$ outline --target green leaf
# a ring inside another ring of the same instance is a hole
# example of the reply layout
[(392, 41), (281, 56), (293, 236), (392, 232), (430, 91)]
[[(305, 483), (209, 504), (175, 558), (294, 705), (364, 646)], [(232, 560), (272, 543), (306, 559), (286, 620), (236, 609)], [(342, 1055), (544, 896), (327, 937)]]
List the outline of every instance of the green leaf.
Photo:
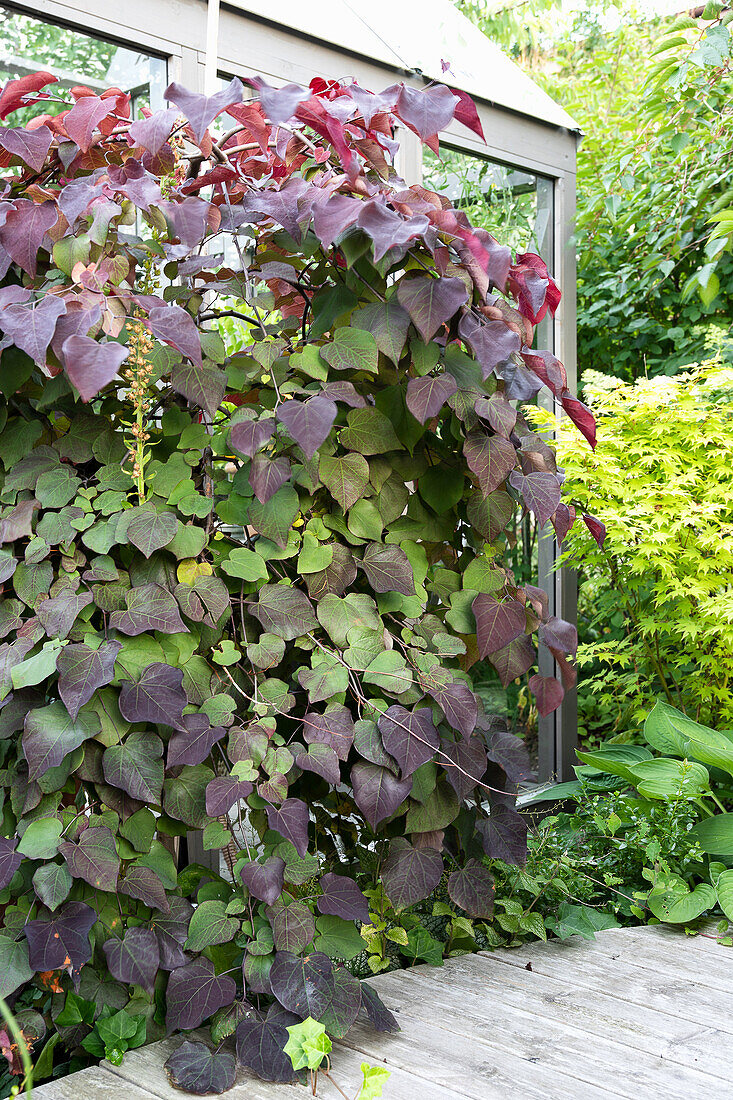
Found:
[(389, 451), (400, 449), (400, 444), (390, 420), (374, 407), (352, 409), (347, 416), (347, 427), (341, 431), (339, 441), (344, 448), (366, 455), (382, 454)]
[(29, 824), (19, 842), (17, 848), (18, 853), (32, 859), (51, 859), (57, 854), (62, 831), (62, 823), (57, 817), (36, 819)]
[(647, 903), (654, 916), (667, 923), (691, 923), (715, 904), (716, 894), (714, 888), (706, 883), (700, 883), (692, 890), (682, 878), (673, 874), (660, 875), (648, 896)]
[(326, 1033), (325, 1025), (316, 1021), (309, 1016), (300, 1023), (287, 1027), (289, 1038), (283, 1049), (290, 1059), (294, 1070), (306, 1069), (315, 1070), (322, 1064), (327, 1055), (331, 1052), (332, 1046), (331, 1040)]
[(344, 456), (331, 457), (325, 456), (320, 457), (319, 472), (320, 479), (345, 512), (361, 498), (369, 482), (369, 466), (362, 454), (352, 453)]
[(314, 948), (334, 959), (350, 960), (365, 950), (365, 942), (353, 923), (340, 917), (331, 915), (322, 915), (316, 919), (316, 936), (314, 942)]
[(709, 789), (709, 776), (706, 768), (701, 764), (686, 760), (681, 761), (668, 758), (657, 758), (636, 763), (629, 769), (633, 776), (638, 792), (644, 797), (669, 801), (681, 798), (695, 799)]
[(375, 685), (392, 694), (401, 694), (409, 690), (413, 683), (412, 673), (407, 667), (404, 657), (395, 650), (387, 650), (377, 656), (369, 665), (364, 674), (364, 681)]
[(240, 924), (238, 920), (227, 915), (225, 902), (217, 900), (207, 900), (198, 905), (191, 918), (188, 935), (184, 949), (199, 952), (212, 945), (230, 942), (239, 930)]
[(230, 553), (229, 557), (222, 562), (222, 568), (229, 575), (250, 582), (268, 579), (268, 572), (266, 563), (262, 557), (254, 551), (246, 548), (236, 548)]
[(22, 985), (34, 978), (34, 972), (31, 968), (28, 961), (28, 947), (25, 940), (16, 943), (9, 935), (0, 932), (0, 996), (7, 997)]
[(604, 773), (617, 775), (625, 779), (632, 785), (636, 786), (636, 780), (632, 770), (633, 766), (643, 760), (650, 760), (652, 756), (651, 752), (642, 746), (630, 745), (601, 745), (600, 749), (584, 752), (578, 751), (577, 756), (584, 763)]
[(72, 878), (65, 864), (47, 863), (36, 869), (32, 880), (35, 891), (39, 899), (53, 912), (67, 898), (72, 886)]
[(586, 906), (562, 902), (559, 907), (556, 916), (546, 920), (547, 927), (555, 933), (559, 938), (564, 940), (574, 935), (579, 935), (588, 940), (594, 939), (596, 931), (619, 927), (618, 923), (613, 916)]
[(710, 875), (712, 884), (715, 890), (719, 905), (723, 912), (729, 920), (733, 922), (733, 869), (726, 868), (724, 864), (716, 863), (710, 863)]
[(704, 852), (709, 854), (728, 857), (733, 855), (733, 813), (727, 813), (705, 818), (695, 824), (687, 835), (691, 841), (698, 843)]
[(335, 369), (340, 371), (349, 369), (378, 374), (378, 350), (376, 341), (371, 332), (362, 329), (343, 327), (336, 330), (333, 341), (320, 349), (321, 357)]
[(362, 1062), (361, 1067), (363, 1078), (363, 1082), (359, 1092), (355, 1100), (379, 1100), (383, 1095), (383, 1088), (392, 1072), (382, 1067), (370, 1066), (368, 1063)]

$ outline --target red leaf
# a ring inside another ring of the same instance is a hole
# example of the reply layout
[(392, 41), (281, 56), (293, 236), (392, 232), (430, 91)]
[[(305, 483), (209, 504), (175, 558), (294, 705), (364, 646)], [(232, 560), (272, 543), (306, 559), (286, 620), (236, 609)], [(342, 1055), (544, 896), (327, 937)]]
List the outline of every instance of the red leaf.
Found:
[(455, 119), (460, 122), (484, 141), (486, 142), (485, 136), (475, 103), (470, 95), (464, 91), (457, 88), (450, 88), (451, 92), (458, 98), (459, 102), (455, 109)]
[(24, 97), (32, 95), (48, 84), (57, 82), (58, 78), (50, 73), (43, 71), (30, 74), (16, 80), (12, 80), (5, 84), (0, 95), (0, 119), (5, 119), (8, 114), (29, 103), (36, 102), (40, 99), (46, 98), (45, 94), (26, 101)]
[(0, 129), (0, 146), (13, 156), (18, 157), (37, 172), (42, 169), (52, 141), (51, 131), (45, 126), (40, 126), (33, 130), (22, 128)]
[(64, 343), (63, 348), (64, 364), (67, 376), (77, 390), (84, 401), (88, 402), (106, 385), (115, 377), (121, 364), (128, 355), (128, 350), (125, 346), (112, 342), (101, 343), (87, 336), (71, 335)]
[(71, 110), (63, 116), (64, 127), (69, 138), (76, 143), (83, 152), (87, 152), (93, 143), (94, 133), (101, 121), (114, 110), (116, 101), (95, 96), (86, 96), (78, 100)]
[(561, 397), (563, 409), (589, 443), (594, 450), (596, 446), (596, 421), (590, 409), (581, 401), (566, 392)]
[(583, 520), (591, 534), (601, 549), (603, 548), (607, 532), (604, 524), (599, 520), (588, 514), (583, 514)]
[(564, 696), (564, 691), (560, 682), (553, 677), (545, 677), (535, 673), (529, 680), (529, 688), (536, 696), (538, 712), (543, 717), (553, 712), (561, 703)]

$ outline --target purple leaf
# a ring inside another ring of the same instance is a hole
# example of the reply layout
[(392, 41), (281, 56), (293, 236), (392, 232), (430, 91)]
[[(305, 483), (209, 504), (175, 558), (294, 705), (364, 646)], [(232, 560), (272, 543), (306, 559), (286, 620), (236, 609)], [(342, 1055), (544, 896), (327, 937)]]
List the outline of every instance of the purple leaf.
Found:
[(170, 102), (174, 103), (187, 118), (197, 144), (201, 143), (209, 125), (220, 113), (233, 104), (243, 102), (243, 87), (241, 81), (235, 76), (227, 87), (211, 96), (207, 96), (193, 92), (176, 83), (171, 83), (165, 91), (164, 96)]
[[(170, 904), (163, 885), (156, 873), (150, 868), (142, 866), (130, 866), (118, 887), (118, 891), (139, 900), (152, 909), (158, 909), (167, 914), (170, 910)], [(156, 943), (158, 939), (156, 934)]]
[(357, 224), (373, 241), (373, 253), (375, 262), (379, 262), (391, 248), (403, 246), (426, 233), (430, 224), (428, 219), (424, 214), (406, 218), (389, 209), (384, 203), (372, 198), (362, 203)]
[(161, 968), (165, 970), (173, 970), (185, 965), (187, 961), (181, 946), (186, 943), (191, 917), (194, 911), (192, 905), (185, 899), (173, 894), (169, 899), (169, 910), (161, 914), (153, 914), (152, 926), (158, 940), (161, 958)]
[(184, 765), (200, 765), (210, 754), (214, 745), (226, 735), (225, 727), (212, 727), (205, 714), (185, 714), (182, 719), (184, 729), (173, 734), (168, 744), (167, 763), (168, 768)]
[(251, 605), (251, 613), (259, 620), (265, 631), (273, 633), (287, 641), (291, 641), (318, 628), (318, 622), (313, 613), (312, 605), (304, 593), (287, 585), (264, 585), (258, 592), (258, 602)]
[(577, 628), (571, 623), (556, 616), (551, 616), (548, 620), (540, 625), (538, 634), (539, 640), (549, 647), (553, 652), (558, 651), (564, 654), (569, 654), (574, 657), (577, 652), (578, 639)]
[(339, 704), (333, 704), (323, 715), (308, 711), (303, 720), (303, 734), (306, 742), (310, 744), (321, 743), (331, 747), (335, 752), (339, 760), (344, 761), (348, 758), (349, 752), (354, 739), (354, 723), (351, 713), (348, 708)]
[(115, 99), (103, 99), (97, 96), (84, 96), (77, 101), (70, 111), (66, 112), (63, 117), (63, 124), (69, 138), (77, 144), (82, 152), (87, 152), (93, 143), (94, 133), (99, 123), (109, 115), (115, 108)]
[(394, 298), (384, 303), (373, 303), (354, 312), (351, 317), (351, 327), (363, 329), (370, 332), (375, 338), (378, 349), (397, 365), (404, 349), (410, 324), (410, 317)]
[(76, 594), (69, 589), (64, 589), (58, 595), (43, 601), (37, 606), (37, 616), (46, 633), (51, 637), (60, 638), (65, 638), (68, 634), (82, 609), (92, 602), (92, 592), (84, 591)]
[(466, 738), (461, 738), (454, 743), (443, 743), (439, 759), (445, 770), (448, 781), (462, 802), (482, 781), (487, 767), (487, 756), (485, 747), (481, 738), (476, 735)]
[(255, 898), (270, 906), (277, 901), (283, 891), (284, 881), (285, 862), (281, 857), (273, 856), (265, 860), (264, 865), (253, 861), (244, 865), (240, 873), (241, 880)]
[(494, 432), (508, 439), (515, 426), (517, 418), (517, 411), (506, 399), (505, 394), (497, 393), (490, 398), (480, 397), (476, 399), (474, 406), (476, 413), (481, 419), (486, 421)]
[(153, 724), (164, 724), (179, 730), (186, 729), (182, 723), (183, 711), (188, 702), (183, 686), (183, 671), (163, 663), (154, 663), (143, 670), (137, 682), (125, 682), (122, 686), (119, 699), (120, 711), (125, 719), (132, 723), (143, 722)]
[(605, 524), (596, 518), (588, 514), (583, 514), (583, 520), (586, 526), (601, 550), (604, 544), (607, 532)]
[(399, 763), (402, 778), (407, 779), (419, 767), (432, 758), (439, 746), (438, 735), (433, 722), (431, 710), (424, 707), (410, 712), (398, 704), (389, 707), (379, 718), (378, 724), (385, 750)]
[(43, 125), (32, 130), (25, 128), (0, 128), (0, 146), (13, 156), (20, 158), (36, 172), (40, 172), (44, 165), (52, 140), (52, 134), (47, 126)]
[(337, 1038), (343, 1037), (355, 1020), (361, 1006), (360, 982), (341, 968), (335, 970), (330, 959), (324, 953), (314, 952), (303, 958), (298, 958), (292, 953), (281, 951), (276, 954), (270, 973), (270, 980), (273, 994), (284, 1008), (300, 1017), (310, 1016), (324, 1024), (330, 1034)]
[(339, 759), (332, 747), (322, 743), (314, 743), (309, 746), (307, 751), (298, 753), (296, 757), (296, 764), (303, 770), (312, 772), (320, 776), (333, 786), (338, 785), (340, 781), (340, 774)]
[(249, 192), (242, 202), (242, 209), (245, 214), (256, 213), (264, 215), (279, 223), (296, 242), (300, 242), (302, 235), (298, 220), (302, 215), (298, 203), (312, 187), (302, 177), (292, 177), (277, 191), (269, 189), (258, 192)]
[(251, 458), (265, 445), (272, 436), (275, 430), (276, 422), (271, 416), (261, 420), (249, 420), (241, 421), (233, 425), (229, 433), (229, 440), (232, 447), (241, 453)]
[(517, 471), (511, 475), (510, 482), (514, 488), (520, 492), (527, 507), (535, 514), (540, 527), (544, 526), (554, 513), (560, 501), (561, 495), (561, 486), (556, 473), (537, 471), (524, 476)]
[(455, 108), (455, 119), (460, 122), (486, 143), (486, 139), (475, 102), (468, 93), (457, 88), (450, 88), (451, 92), (458, 98), (458, 102)]
[(418, 276), (399, 280), (397, 298), (409, 315), (423, 342), (428, 343), (443, 324), (452, 318), (468, 297), (468, 292), (463, 282), (457, 278), (434, 278)]
[(511, 807), (500, 805), (492, 805), (489, 818), (478, 821), (476, 827), (481, 837), (486, 855), (512, 865), (523, 867), (526, 861), (527, 824), (520, 814)]
[(267, 118), (274, 124), (286, 123), (293, 116), (299, 104), (311, 96), (311, 92), (307, 89), (292, 83), (276, 88), (269, 85), (261, 76), (250, 78), (247, 82), (259, 92), (260, 103)]
[(461, 680), (454, 680), (449, 670), (438, 666), (426, 674), (421, 674), (420, 679), (421, 684), (442, 709), (448, 723), (466, 737), (470, 736), (476, 724), (478, 711), (476, 697), (467, 684)]
[(56, 223), (58, 219), (56, 204), (52, 201), (36, 204), (26, 199), (19, 199), (14, 201), (14, 208), (9, 210), (0, 231), (0, 243), (16, 263), (34, 279), (36, 274), (38, 252), (46, 234)]
[(40, 366), (45, 366), (48, 347), (53, 337), (59, 317), (66, 312), (66, 303), (58, 296), (47, 293), (44, 298), (34, 305), (18, 303), (8, 305), (0, 314), (0, 325), (12, 342), (23, 351)]
[(530, 639), (526, 634), (522, 634), (504, 647), (490, 654), (488, 658), (499, 674), (502, 686), (506, 687), (513, 680), (521, 676), (535, 664), (537, 655)]
[(351, 768), (351, 781), (354, 794), (354, 800), (373, 831), (376, 831), (378, 825), (393, 814), (404, 802), (412, 787), (412, 779), (398, 780), (390, 770), (372, 763), (365, 763), (360, 761)]
[(177, 1030), (190, 1030), (197, 1027), (219, 1009), (231, 1005), (236, 996), (236, 985), (233, 979), (225, 974), (217, 976), (212, 962), (204, 957), (200, 957), (174, 970), (169, 977), (166, 995), (166, 1025), (168, 1033)]
[(141, 802), (156, 805), (160, 805), (164, 771), (162, 760), (163, 744), (158, 735), (150, 731), (133, 731), (120, 743), (109, 747), (105, 750), (102, 762), (105, 782), (114, 787), (124, 791), (132, 798)]
[(238, 1026), (236, 1032), (236, 1048), (238, 1061), (249, 1069), (261, 1080), (284, 1083), (292, 1081), (295, 1075), (291, 1060), (284, 1052), (284, 1048), (289, 1039), (289, 1034), (285, 1025), (274, 1020), (245, 1019)]
[(404, 551), (398, 546), (393, 545), (383, 546), (377, 543), (369, 543), (362, 560), (359, 564), (364, 571), (373, 590), (378, 593), (397, 592), (409, 596), (415, 594), (415, 587), (412, 567)]
[(22, 742), (23, 750), (29, 769), (29, 779), (34, 780), (40, 778), (49, 768), (58, 766), (68, 754), (72, 752), (87, 740), (100, 732), (101, 724), (97, 715), (80, 713), (75, 717), (71, 716), (61, 702), (57, 701), (45, 707), (31, 710), (26, 714)]
[(127, 611), (114, 611), (110, 617), (110, 626), (129, 636), (136, 636), (143, 633), (154, 631), (171, 634), (187, 631), (174, 598), (165, 588), (156, 584), (146, 584), (128, 590), (125, 595)]
[(113, 938), (107, 940), (103, 945), (108, 967), (113, 977), (122, 983), (140, 985), (152, 995), (160, 961), (159, 947), (154, 931), (144, 927), (127, 928), (123, 939)]
[(503, 769), (511, 783), (516, 784), (533, 777), (532, 767), (527, 750), (523, 741), (518, 737), (505, 730), (495, 730), (490, 735), (486, 735), (488, 742), (488, 758)]
[(202, 357), (200, 339), (197, 327), (191, 315), (179, 305), (156, 306), (149, 311), (147, 319), (148, 326), (155, 337), (179, 351), (198, 366), (202, 367)]
[(505, 361), (514, 353), (518, 353), (522, 345), (521, 337), (503, 321), (498, 319), (484, 320), (479, 321), (473, 314), (467, 313), (460, 320), (458, 330), (460, 336), (471, 348), (476, 358), (481, 365), (484, 379), (488, 378), (498, 364)]
[(450, 374), (444, 373), (435, 376), (430, 375), (423, 377), (410, 379), (407, 387), (406, 404), (413, 416), (422, 424), (439, 414), (449, 397), (456, 393), (458, 388), (456, 381)]
[(362, 1004), (361, 1011), (367, 1018), (375, 1030), (384, 1033), (399, 1033), (400, 1028), (394, 1016), (385, 1006), (376, 992), (366, 981), (361, 981)]
[(148, 150), (153, 156), (157, 155), (170, 136), (175, 122), (180, 113), (174, 108), (167, 108), (156, 112), (148, 118), (136, 121), (128, 128), (128, 133), (136, 145)]
[(221, 776), (210, 781), (206, 789), (206, 812), (211, 817), (218, 817), (227, 813), (235, 804), (249, 796), (253, 789), (252, 782), (242, 781), (230, 776)]
[(126, 522), (125, 531), (129, 542), (139, 550), (146, 558), (150, 558), (154, 552), (168, 545), (176, 535), (178, 527), (178, 522), (175, 515), (171, 512), (158, 512), (152, 507), (144, 505), (134, 507), (126, 512)]
[(262, 454), (257, 454), (253, 459), (249, 475), (250, 483), (257, 499), (264, 504), (289, 480), (291, 469), (289, 461), (285, 458), (272, 459)]
[(78, 974), (84, 964), (90, 961), (92, 955), (89, 934), (97, 919), (97, 914), (94, 909), (80, 902), (68, 904), (53, 920), (40, 919), (27, 922), (24, 931), (28, 942), (30, 967), (37, 973), (71, 967)]
[(358, 920), (364, 923), (369, 923), (369, 909), (367, 900), (355, 882), (350, 878), (329, 873), (321, 877), (320, 884), (323, 894), (317, 898), (317, 909), (323, 914), (337, 916), (347, 920)]
[(530, 678), (529, 683), (530, 690), (535, 694), (539, 715), (544, 717), (556, 710), (563, 700), (564, 692), (562, 685), (555, 677), (536, 674)]
[(439, 852), (431, 848), (415, 848), (406, 838), (398, 837), (390, 841), (389, 854), (381, 868), (381, 879), (386, 893), (394, 908), (398, 911), (426, 898), (437, 887), (443, 872), (443, 860)]
[(322, 443), (327, 439), (337, 414), (337, 407), (332, 401), (321, 396), (316, 396), (305, 402), (291, 400), (279, 405), (276, 418), (285, 425), (290, 435), (301, 448), (307, 459), (311, 459)]
[(441, 85), (418, 89), (405, 85), (401, 89), (394, 112), (404, 123), (425, 141), (435, 136), (442, 130), (446, 129), (454, 117), (460, 100), (447, 86)]
[(341, 194), (333, 194), (324, 202), (320, 202), (313, 205), (313, 225), (315, 233), (324, 248), (330, 249), (333, 241), (341, 235), (347, 228), (355, 223), (361, 212), (364, 204), (362, 200)]
[(300, 857), (304, 858), (307, 852), (308, 842), (309, 811), (307, 805), (298, 798), (287, 798), (278, 809), (269, 805), (266, 809), (269, 828), (277, 832), (285, 839), (290, 841), (294, 846)]
[(503, 483), (516, 465), (517, 458), (515, 449), (512, 443), (498, 435), (489, 435), (480, 430), (471, 432), (464, 440), (463, 449), (467, 464), (476, 476), (483, 494), (487, 496)]
[(71, 335), (64, 342), (62, 350), (64, 368), (69, 379), (84, 401), (89, 402), (116, 376), (122, 363), (129, 354), (127, 347), (112, 341), (101, 343), (94, 339), (83, 335)]
[(9, 838), (0, 837), (0, 890), (4, 890), (11, 880), (23, 861), (22, 855), (16, 853), (17, 838)]
[(324, 397), (335, 402), (340, 402), (354, 408), (362, 408), (366, 407), (367, 403), (364, 397), (359, 394), (351, 382), (337, 380), (328, 383), (322, 387), (321, 394)]
[(175, 1088), (197, 1095), (221, 1094), (232, 1088), (236, 1079), (236, 1062), (233, 1053), (221, 1050), (211, 1051), (207, 1045), (201, 1042), (184, 1041), (180, 1047), (168, 1058), (164, 1065), (168, 1078)]
[(470, 859), (464, 868), (453, 872), (448, 878), (447, 888), (450, 899), (471, 917), (490, 919), (493, 914), (495, 888), (494, 880), (487, 867), (476, 859)]
[(476, 620), (479, 655), (482, 659), (488, 654), (503, 648), (526, 631), (526, 611), (519, 601), (511, 599), (501, 602), (486, 593), (481, 593), (473, 600), (472, 609)]
[(104, 642), (96, 651), (82, 642), (66, 646), (58, 657), (57, 668), (59, 675), (59, 694), (72, 718), (76, 718), (81, 707), (91, 699), (97, 689), (110, 683), (114, 676), (114, 664), (121, 647), (120, 642)]
[(97, 890), (116, 892), (120, 865), (114, 834), (107, 826), (93, 826), (85, 829), (80, 836), (78, 843), (64, 842), (60, 844), (59, 849), (65, 860), (73, 877), (82, 879)]
[(278, 904), (267, 908), (266, 914), (271, 924), (275, 948), (278, 953), (287, 952), (299, 954), (313, 941), (316, 931), (314, 915), (307, 904), (297, 900), (288, 900), (286, 904)]

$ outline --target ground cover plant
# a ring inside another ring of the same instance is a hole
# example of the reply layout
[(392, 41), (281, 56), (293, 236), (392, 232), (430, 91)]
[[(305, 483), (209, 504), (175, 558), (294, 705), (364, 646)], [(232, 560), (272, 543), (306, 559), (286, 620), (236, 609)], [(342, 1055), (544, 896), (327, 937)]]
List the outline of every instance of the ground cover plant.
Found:
[[(338, 1039), (361, 1014), (386, 1031), (397, 1025), (374, 991), (344, 965), (375, 937), (422, 958), (420, 932), (370, 924), (370, 914), (406, 913), (441, 887), (451, 919), (491, 916), (494, 893), (489, 861), (524, 862), (526, 825), (515, 806), (515, 784), (528, 773), (521, 744), (484, 711), (471, 686), (470, 667), (486, 655), (506, 682), (533, 672), (537, 644), (549, 647), (570, 685), (576, 632), (549, 614), (543, 592), (517, 584), (502, 562), (503, 532), (515, 509), (529, 509), (562, 540), (573, 521), (551, 450), (509, 402), (531, 398), (544, 384), (592, 442), (593, 417), (568, 391), (562, 364), (531, 346), (534, 328), (560, 295), (538, 256), (515, 255), (433, 193), (399, 180), (393, 168), (397, 120), (436, 149), (437, 135), (453, 118), (480, 129), (473, 104), (441, 85), (417, 90), (398, 85), (379, 93), (323, 81), (276, 90), (256, 79), (248, 101), (238, 80), (209, 98), (171, 84), (164, 112), (132, 120), (126, 94), (75, 88), (60, 104), (51, 75), (42, 72), (7, 84), (0, 95), (0, 116), (33, 105), (42, 112), (25, 126), (0, 128), (4, 180), (0, 207), (1, 575), (0, 720), (0, 986), (33, 1049), (36, 1081), (103, 1056), (116, 1060), (145, 1041), (210, 1022), (214, 1046), (188, 1042), (168, 1068), (182, 1089), (223, 1092), (233, 1081), (235, 1059), (218, 1045), (234, 1034), (238, 1061), (264, 1079), (291, 1080), (287, 1028), (310, 1016)], [(528, 680), (544, 713), (559, 704), (564, 686), (534, 674)], [(213, 868), (190, 863), (185, 843), (193, 830), (216, 858)], [(392, 964), (382, 949), (367, 952), (370, 974)]]

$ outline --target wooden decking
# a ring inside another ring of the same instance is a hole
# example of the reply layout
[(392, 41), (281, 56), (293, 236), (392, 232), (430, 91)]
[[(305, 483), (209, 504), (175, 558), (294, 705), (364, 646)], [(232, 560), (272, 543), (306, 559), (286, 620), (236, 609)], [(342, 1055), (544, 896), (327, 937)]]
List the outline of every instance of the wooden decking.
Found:
[[(614, 1098), (685, 1100), (733, 1098), (733, 950), (702, 936), (692, 937), (665, 928), (646, 928), (604, 931), (592, 942), (550, 943), (451, 959), (441, 969), (422, 966), (377, 977), (372, 983), (402, 1025), (399, 1035), (380, 1035), (358, 1025), (334, 1050), (333, 1075), (351, 1097), (358, 1089), (361, 1061), (384, 1065), (393, 1072), (384, 1089), (385, 1100), (591, 1100)], [(162, 1064), (180, 1041), (174, 1038), (127, 1054), (122, 1067), (100, 1066), (34, 1090), (37, 1100), (178, 1100), (184, 1095), (169, 1085)], [(299, 1086), (265, 1084), (244, 1070), (227, 1100), (293, 1100), (311, 1095)], [(325, 1100), (338, 1100), (336, 1090), (323, 1079), (317, 1094)]]

